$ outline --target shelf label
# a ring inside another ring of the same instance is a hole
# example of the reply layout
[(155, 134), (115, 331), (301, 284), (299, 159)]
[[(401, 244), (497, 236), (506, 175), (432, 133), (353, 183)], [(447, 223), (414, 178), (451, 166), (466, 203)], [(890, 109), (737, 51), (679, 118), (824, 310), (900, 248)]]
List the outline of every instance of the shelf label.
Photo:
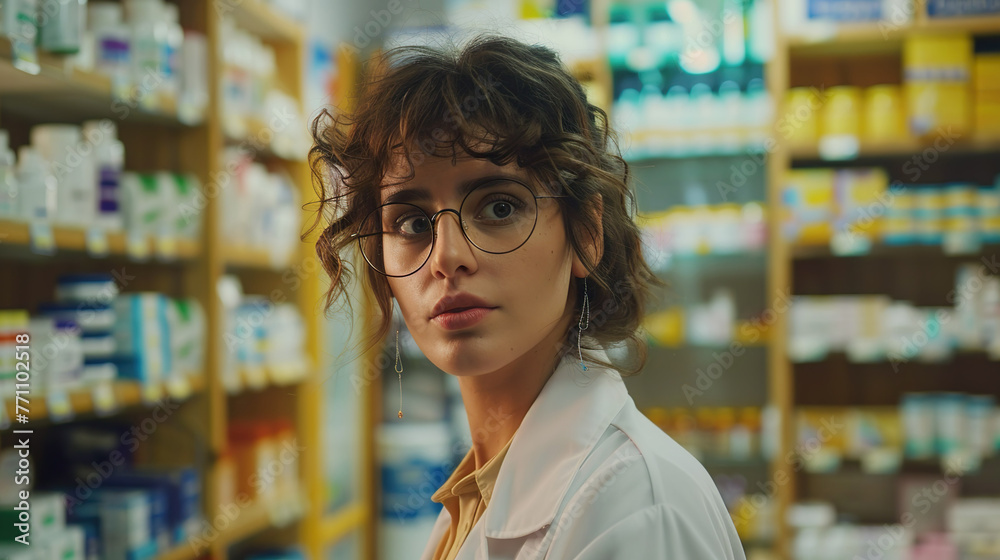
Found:
[(177, 400), (184, 400), (191, 396), (192, 390), (190, 381), (187, 375), (180, 374), (176, 375), (172, 375), (168, 380), (166, 384), (166, 391), (168, 395)]
[(1000, 14), (1000, 2), (995, 1), (973, 2), (966, 0), (930, 0), (927, 4), (927, 13), (930, 19), (963, 16), (991, 14)]
[(161, 235), (156, 237), (156, 251), (158, 256), (163, 259), (173, 259), (177, 257), (178, 251), (178, 245), (177, 238), (174, 236)]
[(149, 258), (150, 254), (150, 245), (148, 237), (143, 233), (139, 231), (130, 231), (127, 233), (126, 246), (126, 252), (129, 257), (135, 260), (145, 260)]
[(947, 232), (944, 237), (942, 247), (943, 252), (948, 255), (967, 255), (980, 253), (981, 247), (981, 243), (977, 235), (972, 232)]
[(53, 422), (61, 422), (70, 420), (73, 416), (73, 412), (69, 398), (66, 392), (62, 390), (56, 390), (48, 394), (47, 401), (49, 417)]
[(153, 404), (159, 402), (163, 397), (163, 385), (158, 382), (145, 382), (142, 386), (142, 398), (145, 404)]
[(101, 416), (113, 414), (117, 408), (117, 404), (115, 396), (113, 383), (105, 381), (97, 384), (93, 389), (92, 396), (95, 413)]
[(872, 248), (872, 243), (870, 239), (860, 234), (852, 233), (848, 231), (840, 231), (834, 233), (830, 241), (830, 247), (831, 253), (837, 256), (851, 256), (862, 255), (870, 253)]
[(86, 250), (91, 256), (100, 257), (106, 257), (109, 253), (109, 243), (105, 232), (102, 228), (93, 227), (87, 230), (86, 241)]
[(30, 243), (32, 250), (36, 253), (46, 255), (50, 255), (54, 254), (56, 249), (54, 233), (50, 224), (45, 222), (33, 222), (30, 226)]

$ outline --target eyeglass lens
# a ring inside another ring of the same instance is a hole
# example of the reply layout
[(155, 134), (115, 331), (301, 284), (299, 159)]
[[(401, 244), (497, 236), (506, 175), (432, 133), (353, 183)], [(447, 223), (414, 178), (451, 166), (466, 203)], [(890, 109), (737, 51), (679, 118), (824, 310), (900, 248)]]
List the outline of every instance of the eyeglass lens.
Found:
[[(515, 181), (497, 180), (478, 186), (466, 196), (460, 209), (463, 230), (468, 240), (482, 251), (496, 254), (510, 252), (524, 244), (533, 231), (537, 214), (536, 200), (533, 193), (527, 186)], [(367, 261), (381, 273), (391, 276), (405, 276), (418, 270), (428, 259), (433, 246), (434, 228), (431, 218), (421, 207), (407, 203), (389, 203), (376, 208), (361, 224), (361, 248)], [(440, 212), (433, 220), (438, 221), (448, 212)]]

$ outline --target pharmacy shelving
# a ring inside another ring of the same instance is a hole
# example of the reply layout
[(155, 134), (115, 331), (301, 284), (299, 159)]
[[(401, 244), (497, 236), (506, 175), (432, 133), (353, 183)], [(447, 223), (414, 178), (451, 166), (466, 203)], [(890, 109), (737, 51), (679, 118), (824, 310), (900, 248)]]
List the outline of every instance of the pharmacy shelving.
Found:
[[(4, 271), (4, 281), (35, 297), (30, 284), (49, 285), (54, 274), (82, 269), (104, 271), (125, 259), (129, 273), (140, 272), (137, 287), (198, 299), (205, 311), (208, 332), (204, 374), (186, 388), (191, 397), (181, 407), (188, 422), (202, 427), (199, 436), (207, 446), (209, 461), (202, 473), (204, 518), (214, 521), (226, 505), (218, 497), (225, 471), (217, 462), (226, 450), (227, 428), (231, 421), (258, 417), (266, 409), (268, 415), (292, 421), (303, 452), (299, 455), (301, 495), (248, 505), (201, 551), (187, 543), (160, 556), (163, 560), (198, 559), (208, 554), (219, 560), (230, 557), (231, 548), (244, 542), (280, 545), (299, 543), (311, 558), (321, 558), (322, 552), (348, 535), (359, 533), (372, 543), (371, 491), (361, 491), (355, 501), (332, 513), (324, 510), (322, 429), (321, 414), (321, 375), (330, 365), (320, 345), (325, 317), (322, 311), (323, 273), (314, 252), (315, 235), (304, 241), (287, 262), (276, 262), (267, 250), (238, 243), (221, 235), (222, 199), (209, 193), (203, 213), (202, 237), (196, 241), (135, 236), (56, 226), (47, 229), (11, 221), (0, 221), (0, 257), (19, 263), (17, 278)], [(236, 134), (222, 122), (223, 100), (212, 79), (205, 122), (183, 123), (170, 108), (152, 112), (115, 96), (108, 78), (72, 68), (61, 58), (42, 54), (38, 73), (27, 73), (13, 66), (9, 47), (0, 45), (0, 127), (13, 129), (12, 138), (25, 139), (31, 124), (108, 118), (117, 121), (127, 152), (126, 166), (178, 169), (198, 176), (206, 187), (226, 174), (222, 153), (227, 147), (244, 146), (259, 160), (289, 176), (304, 204), (315, 198), (305, 154), (276, 153), (254, 140), (267, 137), (265, 125), (252, 123)], [(295, 304), (306, 323), (305, 356), (286, 367), (264, 370), (264, 383), (229, 394), (220, 379), (226, 348), (223, 338), (223, 310), (216, 288), (225, 274), (235, 274), (251, 294), (277, 294)], [(307, 35), (303, 26), (261, 0), (242, 0), (238, 2), (178, 2), (182, 26), (203, 33), (207, 39), (209, 76), (218, 75), (223, 64), (220, 48), (221, 20), (227, 16), (275, 50), (278, 88), (302, 104), (303, 74)], [(64, 397), (71, 415), (64, 422), (140, 409), (155, 395), (167, 396), (181, 390), (174, 385), (154, 389), (121, 382), (99, 392), (71, 392)], [(373, 425), (367, 403), (357, 424), (362, 428), (361, 487), (371, 487)], [(44, 420), (50, 413), (40, 403), (32, 407), (32, 419)], [(302, 222), (307, 225), (314, 216), (304, 209)], [(45, 233), (39, 255), (37, 233)], [(371, 547), (361, 550), (367, 559)]]
[(188, 126), (167, 108), (160, 110), (151, 110), (139, 107), (129, 100), (115, 98), (112, 94), (112, 84), (110, 79), (97, 73), (82, 71), (67, 64), (63, 58), (44, 53), (39, 55), (39, 71), (34, 74), (20, 70), (11, 63), (11, 53), (9, 41), (0, 41), (0, 94), (4, 94), (4, 110), (34, 120), (76, 121), (86, 119), (109, 118), (144, 124), (169, 127)]
[(305, 39), (305, 31), (301, 25), (283, 14), (270, 7), (261, 0), (243, 0), (229, 5), (222, 5), (221, 14), (230, 14), (239, 26), (261, 38), (275, 42), (290, 43), (302, 43)]
[(225, 246), (223, 259), (226, 266), (232, 268), (257, 269), (264, 270), (279, 271), (287, 269), (289, 263), (276, 260), (268, 250), (264, 248), (242, 245), (233, 244)]
[[(185, 380), (183, 387), (163, 383), (151, 390), (139, 382), (131, 381), (118, 381), (90, 390), (74, 390), (62, 395), (58, 404), (54, 403), (52, 399), (31, 399), (29, 418), (32, 423), (42, 422), (52, 420), (54, 416), (72, 419), (97, 415), (104, 415), (139, 406), (149, 406), (163, 396), (170, 396), (177, 399), (185, 399), (203, 392), (205, 383), (203, 376), (195, 376)], [(7, 399), (5, 406), (8, 424), (13, 420), (12, 416), (16, 402), (12, 399)], [(63, 408), (54, 414), (53, 407)]]
[(1000, 17), (987, 15), (975, 17), (930, 19), (921, 13), (919, 18), (898, 24), (892, 22), (866, 23), (829, 24), (812, 28), (810, 35), (788, 35), (787, 40), (789, 51), (793, 56), (824, 56), (850, 54), (867, 54), (896, 51), (901, 49), (902, 39), (908, 35), (915, 34), (962, 32), (971, 33), (1000, 33)]
[(145, 235), (131, 236), (123, 232), (105, 232), (100, 230), (58, 226), (32, 227), (29, 223), (4, 220), (0, 220), (0, 247), (33, 251), (60, 253), (67, 252), (76, 253), (85, 252), (93, 257), (112, 256), (121, 256), (141, 260), (155, 257), (160, 260), (195, 260), (199, 255), (199, 247), (196, 240), (172, 238), (168, 239)]
[(971, 249), (949, 250), (942, 245), (901, 245), (897, 246), (880, 244), (874, 244), (860, 252), (843, 254), (836, 253), (828, 246), (796, 246), (791, 249), (791, 257), (796, 260), (827, 259), (833, 258), (852, 259), (880, 258), (887, 257), (922, 258), (961, 258), (966, 260), (970, 257), (990, 255), (1000, 253), (1000, 245), (994, 244), (980, 245)]
[[(923, 141), (916, 139), (901, 139), (897, 141), (873, 143), (869, 142), (859, 143), (856, 149), (846, 153), (840, 153), (833, 155), (824, 152), (818, 147), (796, 147), (790, 151), (791, 158), (796, 161), (847, 161), (854, 160), (919, 155), (922, 150), (929, 149), (934, 149), (933, 140)], [(971, 135), (948, 144), (946, 151), (950, 154), (990, 154), (1000, 151), (1000, 139)]]
[[(842, 353), (832, 353), (817, 361), (792, 363), (788, 351), (788, 313), (778, 313), (771, 342), (772, 399), (782, 416), (779, 457), (792, 457), (797, 448), (796, 413), (809, 407), (898, 406), (903, 393), (929, 391), (965, 392), (1000, 396), (1000, 385), (995, 380), (996, 363), (983, 351), (959, 351), (940, 363), (915, 360), (893, 363), (889, 361), (855, 363)], [(894, 290), (923, 305), (945, 305), (945, 295), (953, 286), (955, 265), (995, 253), (997, 246), (960, 247), (956, 252), (940, 245), (889, 246), (876, 243), (859, 254), (840, 254), (827, 246), (792, 246), (783, 238), (780, 218), (771, 220), (769, 279), (770, 293), (821, 295), (882, 293)], [(914, 2), (918, 8), (911, 21), (804, 26), (793, 32), (784, 30), (780, 15), (776, 12), (776, 54), (768, 80), (771, 93), (782, 100), (791, 85), (827, 87), (843, 84), (824, 80), (850, 77), (845, 61), (856, 61), (858, 74), (852, 76), (864, 85), (900, 80), (900, 57), (906, 37), (961, 33), (976, 35), (1000, 34), (1000, 16), (988, 15), (963, 18), (931, 18), (923, 11), (924, 3)], [(837, 495), (890, 516), (877, 518), (878, 522), (890, 520), (895, 507), (894, 484), (848, 465), (845, 471), (829, 475), (798, 474), (792, 462), (775, 467), (784, 470), (786, 484), (778, 484), (779, 519), (784, 520), (791, 503), (812, 498), (839, 503)], [(903, 138), (886, 143), (860, 143), (853, 152), (825, 153), (817, 147), (791, 147), (782, 141), (770, 155), (768, 187), (772, 208), (781, 208), (786, 173), (793, 168), (834, 167), (896, 163), (918, 156), (930, 145), (927, 140)], [(967, 134), (938, 153), (942, 159), (961, 158), (962, 165), (988, 161), (1000, 150), (998, 140)], [(792, 531), (784, 521), (779, 526), (778, 550), (782, 558), (792, 558)], [(903, 470), (922, 470), (919, 464), (904, 462)]]

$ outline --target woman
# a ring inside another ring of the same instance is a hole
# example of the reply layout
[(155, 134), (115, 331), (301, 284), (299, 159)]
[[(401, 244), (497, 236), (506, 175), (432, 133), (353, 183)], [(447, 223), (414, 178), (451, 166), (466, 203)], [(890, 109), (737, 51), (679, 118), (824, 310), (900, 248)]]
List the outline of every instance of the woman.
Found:
[[(372, 340), (389, 335), (393, 298), (418, 347), (440, 369), (458, 378), (474, 442), (467, 455), (431, 499), (444, 504), (423, 559), (744, 559), (740, 541), (713, 481), (697, 461), (637, 410), (619, 375), (640, 369), (646, 355), (637, 331), (650, 288), (657, 281), (642, 256), (627, 168), (616, 147), (603, 111), (587, 102), (582, 86), (567, 73), (551, 50), (499, 37), (479, 37), (456, 53), (408, 47), (388, 52), (361, 89), (357, 107), (330, 126), (326, 112), (313, 123), (312, 167), (322, 194), (318, 216), (329, 219), (316, 248), (332, 282), (326, 305), (345, 295), (350, 271), (341, 250), (355, 244), (364, 258), (365, 284), (379, 303), (381, 327)], [(632, 368), (612, 365), (606, 348), (632, 349)]]

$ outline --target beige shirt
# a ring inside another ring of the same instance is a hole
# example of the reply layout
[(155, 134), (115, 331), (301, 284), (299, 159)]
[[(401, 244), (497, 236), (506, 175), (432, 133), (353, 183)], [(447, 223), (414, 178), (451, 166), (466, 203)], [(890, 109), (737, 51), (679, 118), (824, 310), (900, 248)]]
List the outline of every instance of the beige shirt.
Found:
[(472, 528), (483, 514), (489, 503), (500, 466), (510, 446), (511, 439), (498, 453), (478, 470), (474, 470), (475, 458), (471, 448), (449, 478), (431, 497), (432, 501), (443, 504), (451, 516), (451, 523), (439, 543), (433, 556), (434, 560), (454, 560)]

